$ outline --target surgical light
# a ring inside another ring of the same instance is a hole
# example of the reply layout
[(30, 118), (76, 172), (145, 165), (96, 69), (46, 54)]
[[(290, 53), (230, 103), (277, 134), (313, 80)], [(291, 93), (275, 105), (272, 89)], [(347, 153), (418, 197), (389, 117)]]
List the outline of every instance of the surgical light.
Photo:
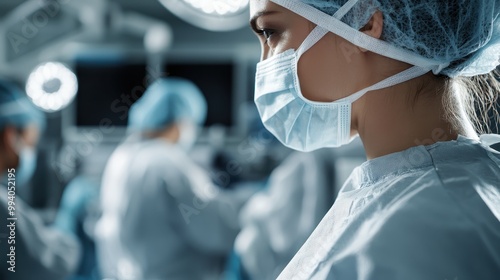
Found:
[(249, 0), (159, 0), (164, 6), (174, 14), (186, 21), (198, 27), (212, 31), (229, 31), (238, 29), (247, 24), (248, 17), (247, 13), (249, 4)]
[(28, 96), (36, 106), (48, 112), (55, 112), (61, 110), (70, 104), (76, 95), (78, 87), (78, 84), (76, 76), (71, 70), (61, 63), (53, 62), (47, 62), (36, 67), (30, 75), (26, 84), (26, 92)]
[(214, 0), (209, 1), (205, 0), (206, 1), (194, 0), (183, 0), (187, 3), (196, 9), (200, 10), (205, 13), (210, 14), (216, 14), (222, 16), (228, 14), (233, 14), (241, 12), (248, 6), (248, 0), (220, 0), (212, 1)]

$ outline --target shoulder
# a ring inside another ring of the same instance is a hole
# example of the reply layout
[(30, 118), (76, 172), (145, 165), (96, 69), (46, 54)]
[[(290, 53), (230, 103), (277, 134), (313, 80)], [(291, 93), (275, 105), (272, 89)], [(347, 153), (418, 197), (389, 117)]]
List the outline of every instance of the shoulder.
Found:
[[(500, 240), (494, 235), (488, 235), (484, 229), (471, 222), (461, 209), (444, 197), (437, 196), (433, 197), (422, 192), (409, 197), (404, 201), (400, 201), (387, 209), (381, 211), (362, 224), (356, 234), (356, 239), (362, 241), (348, 248), (347, 256), (339, 262), (339, 270), (345, 269), (347, 263), (351, 265), (355, 264), (358, 272), (363, 270), (369, 275), (368, 279), (456, 279), (490, 279), (494, 275), (500, 273), (500, 263), (494, 263), (498, 260), (500, 247), (492, 244), (500, 244)], [(500, 233), (496, 225), (496, 235)]]
[(157, 140), (148, 140), (143, 142), (123, 144), (117, 148), (110, 158), (108, 164), (111, 168), (116, 169), (119, 167), (122, 169), (135, 170), (154, 170), (155, 168), (168, 169), (175, 168), (175, 161), (183, 161), (187, 156), (180, 149), (173, 145)]
[(102, 185), (103, 193), (110, 197), (115, 197), (124, 190), (138, 192), (136, 197), (141, 197), (146, 194), (145, 189), (153, 191), (147, 193), (154, 193), (160, 189), (164, 189), (165, 186), (174, 185), (185, 184), (187, 171), (179, 167), (177, 163), (185, 161), (183, 155), (174, 146), (160, 143), (159, 141), (147, 141), (145, 142), (123, 144), (117, 148), (110, 158), (106, 166), (103, 176)]

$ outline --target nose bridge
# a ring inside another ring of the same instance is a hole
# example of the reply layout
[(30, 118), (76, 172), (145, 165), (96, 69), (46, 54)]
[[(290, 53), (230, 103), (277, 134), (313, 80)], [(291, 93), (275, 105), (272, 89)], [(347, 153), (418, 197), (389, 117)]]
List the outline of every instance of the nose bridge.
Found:
[(264, 44), (261, 49), (261, 54), (260, 61), (263, 61), (268, 59), (272, 57), (273, 53), (271, 49), (265, 44)]
[(260, 61), (263, 61), (267, 59), (268, 58), (269, 48), (267, 48), (264, 44), (261, 48), (261, 54)]

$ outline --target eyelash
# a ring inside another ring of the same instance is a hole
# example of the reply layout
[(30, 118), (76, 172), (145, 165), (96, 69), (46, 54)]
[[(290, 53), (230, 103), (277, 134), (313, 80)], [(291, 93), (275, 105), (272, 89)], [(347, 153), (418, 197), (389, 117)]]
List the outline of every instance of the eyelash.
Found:
[(259, 34), (259, 36), (263, 36), (265, 38), (266, 42), (270, 39), (270, 38), (275, 32), (275, 30), (269, 29), (261, 29), (257, 31), (257, 34)]

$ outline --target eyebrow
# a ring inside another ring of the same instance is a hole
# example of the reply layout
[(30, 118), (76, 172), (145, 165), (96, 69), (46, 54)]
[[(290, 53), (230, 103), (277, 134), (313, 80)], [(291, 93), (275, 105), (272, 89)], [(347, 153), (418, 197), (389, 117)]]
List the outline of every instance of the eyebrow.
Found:
[(275, 14), (280, 12), (276, 11), (260, 11), (262, 12), (257, 12), (250, 20), (250, 24), (251, 28), (255, 31), (258, 31), (256, 24), (257, 19), (263, 16)]

